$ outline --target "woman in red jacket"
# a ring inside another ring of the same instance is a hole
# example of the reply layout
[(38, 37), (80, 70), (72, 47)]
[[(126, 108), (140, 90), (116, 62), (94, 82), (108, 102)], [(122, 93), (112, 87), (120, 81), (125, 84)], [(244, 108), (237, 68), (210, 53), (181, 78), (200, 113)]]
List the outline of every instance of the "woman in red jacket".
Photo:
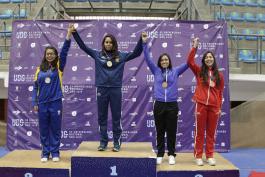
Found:
[(212, 166), (216, 164), (216, 160), (213, 158), (215, 138), (215, 134), (219, 117), (221, 112), (222, 100), (223, 91), (224, 87), (224, 79), (222, 73), (219, 72), (214, 54), (210, 51), (205, 52), (202, 59), (202, 65), (198, 66), (195, 62), (195, 56), (199, 42), (198, 38), (193, 39), (193, 46), (189, 54), (188, 59), (188, 65), (194, 74), (196, 78), (197, 84), (193, 100), (195, 103), (195, 138), (194, 151), (195, 161), (198, 166), (202, 166), (203, 162), (202, 158), (204, 141), (204, 133), (206, 130), (206, 144), (205, 151), (206, 157), (208, 164)]

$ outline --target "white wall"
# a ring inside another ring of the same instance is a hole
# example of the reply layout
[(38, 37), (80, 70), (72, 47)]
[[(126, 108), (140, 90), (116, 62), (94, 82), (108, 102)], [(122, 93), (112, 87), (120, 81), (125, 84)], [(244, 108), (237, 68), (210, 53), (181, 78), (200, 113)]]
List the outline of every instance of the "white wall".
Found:
[(7, 99), (8, 97), (8, 72), (0, 72), (0, 99)]
[(230, 101), (265, 101), (265, 75), (251, 74), (230, 74), (229, 80), (230, 92)]

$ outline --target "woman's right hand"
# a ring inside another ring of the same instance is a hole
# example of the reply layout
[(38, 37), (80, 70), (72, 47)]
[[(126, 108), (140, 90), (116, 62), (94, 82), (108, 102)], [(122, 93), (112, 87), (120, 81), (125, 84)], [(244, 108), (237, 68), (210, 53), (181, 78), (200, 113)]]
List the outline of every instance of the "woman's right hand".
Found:
[(34, 106), (34, 112), (38, 112), (38, 106)]
[(148, 36), (146, 32), (142, 32), (141, 36), (143, 43), (146, 43), (148, 38)]
[(192, 47), (197, 48), (199, 44), (199, 38), (194, 38), (192, 42)]

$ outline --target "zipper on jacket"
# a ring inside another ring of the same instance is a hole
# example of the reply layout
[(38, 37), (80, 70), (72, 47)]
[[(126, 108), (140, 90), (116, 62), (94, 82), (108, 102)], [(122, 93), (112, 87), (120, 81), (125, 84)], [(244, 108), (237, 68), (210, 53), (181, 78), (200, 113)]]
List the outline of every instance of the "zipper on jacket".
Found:
[(211, 70), (209, 73), (210, 78), (209, 76), (209, 84), (208, 88), (207, 97), (206, 105), (208, 105), (210, 94), (210, 84), (211, 74)]
[[(167, 88), (165, 88), (165, 102), (167, 102)], [(166, 71), (166, 83), (168, 84), (167, 81), (167, 68)], [(167, 86), (168, 86), (168, 85), (167, 85)]]

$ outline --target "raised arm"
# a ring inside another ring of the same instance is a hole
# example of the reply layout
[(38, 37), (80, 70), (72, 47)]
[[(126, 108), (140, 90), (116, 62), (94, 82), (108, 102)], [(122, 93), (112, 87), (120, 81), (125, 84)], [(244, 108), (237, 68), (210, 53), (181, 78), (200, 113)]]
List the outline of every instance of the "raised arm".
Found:
[(143, 50), (143, 45), (142, 47), (143, 42), (142, 39), (142, 35), (141, 37), (138, 41), (137, 44), (134, 49), (133, 52), (130, 52), (126, 53), (125, 57), (125, 61), (129, 61), (136, 58), (140, 56)]
[(148, 66), (153, 74), (155, 74), (155, 69), (156, 71), (157, 67), (153, 61), (153, 60), (150, 55), (150, 51), (147, 45), (147, 43), (143, 43), (144, 53), (144, 58)]
[(79, 47), (86, 53), (92, 57), (94, 60), (96, 57), (97, 51), (90, 48), (86, 46), (84, 42), (83, 41), (74, 27), (72, 26), (73, 29), (72, 34)]
[(67, 32), (66, 38), (64, 42), (63, 46), (60, 53), (59, 62), (59, 68), (62, 73), (63, 71), (67, 60), (67, 56), (70, 46), (71, 42), (71, 38), (70, 40), (72, 32), (71, 25), (70, 25)]
[(189, 53), (187, 63), (188, 65), (195, 75), (197, 74), (200, 69), (200, 68), (195, 62), (195, 56), (197, 49), (199, 41), (198, 37), (197, 39), (196, 37), (193, 41), (193, 45), (192, 48)]
[(188, 64), (186, 63), (181, 64), (180, 66), (178, 66), (177, 70), (178, 70), (177, 74), (178, 72), (178, 77), (180, 75), (188, 69)]

